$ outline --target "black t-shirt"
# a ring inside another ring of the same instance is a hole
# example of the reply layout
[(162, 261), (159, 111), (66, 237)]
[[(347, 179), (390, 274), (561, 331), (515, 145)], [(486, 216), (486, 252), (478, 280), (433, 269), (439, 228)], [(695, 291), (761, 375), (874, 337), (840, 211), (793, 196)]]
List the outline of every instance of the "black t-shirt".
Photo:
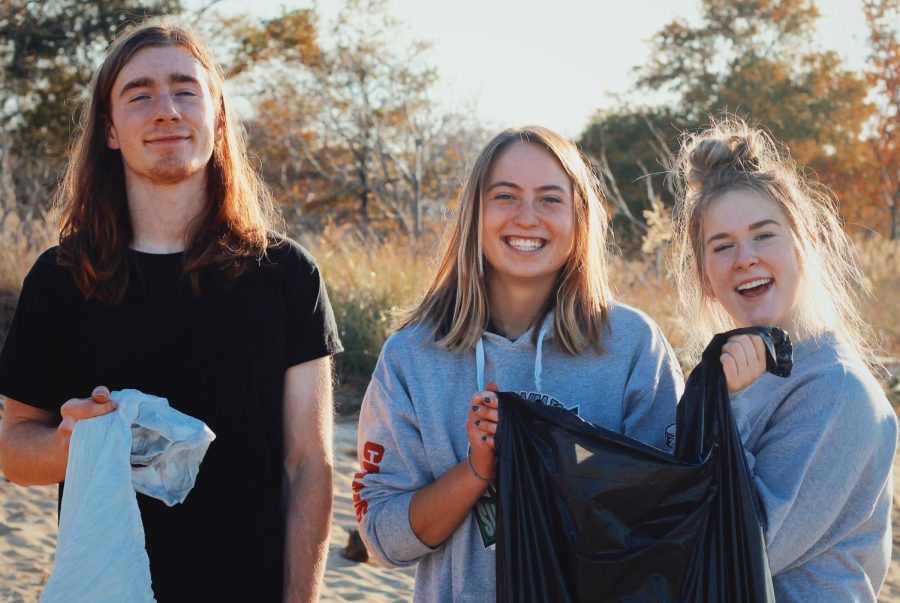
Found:
[(69, 271), (56, 263), (57, 248), (44, 252), (27, 275), (12, 324), (0, 357), (0, 394), (55, 413), (71, 397), (87, 397), (97, 384), (114, 390), (132, 388), (168, 399), (171, 406), (205, 422), (217, 435), (201, 465), (195, 486), (184, 503), (170, 508), (154, 499), (138, 494), (155, 594), (159, 601), (281, 601), (283, 576), (282, 403), (285, 370), (291, 366), (338, 352), (341, 346), (325, 287), (312, 256), (291, 241), (270, 248), (262, 262), (252, 262), (232, 286), (209, 287), (196, 297), (182, 274), (182, 254), (155, 255), (129, 251), (132, 278), (123, 302), (113, 305), (84, 300)]

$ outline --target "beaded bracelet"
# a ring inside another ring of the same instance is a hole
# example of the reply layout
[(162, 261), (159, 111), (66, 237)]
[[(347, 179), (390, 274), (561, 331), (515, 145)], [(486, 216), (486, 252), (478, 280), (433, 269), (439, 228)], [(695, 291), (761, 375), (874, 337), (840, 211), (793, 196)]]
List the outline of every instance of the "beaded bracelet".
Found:
[(472, 462), (471, 455), (471, 444), (469, 444), (467, 451), (467, 463), (470, 470), (475, 477), (481, 481), (489, 483), (493, 481), (493, 479), (484, 477), (478, 473), (474, 466)]

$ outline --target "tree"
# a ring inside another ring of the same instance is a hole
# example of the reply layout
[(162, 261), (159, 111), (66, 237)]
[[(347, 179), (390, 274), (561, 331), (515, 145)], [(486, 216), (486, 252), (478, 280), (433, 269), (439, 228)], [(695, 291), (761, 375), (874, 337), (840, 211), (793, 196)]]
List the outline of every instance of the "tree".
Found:
[(886, 211), (889, 217), (888, 236), (893, 240), (900, 238), (900, 215), (897, 210), (900, 205), (900, 24), (900, 0), (867, 0), (862, 3), (869, 31), (871, 51), (869, 58), (870, 67), (868, 71), (869, 82), (878, 95), (877, 112), (874, 119), (874, 135), (867, 141), (878, 173), (873, 180), (877, 184), (873, 199), (878, 208)]
[(613, 223), (618, 242), (626, 253), (631, 254), (644, 247), (649, 238), (659, 239), (651, 234), (651, 228), (646, 219), (645, 211), (657, 211), (657, 205), (671, 204), (674, 194), (670, 183), (662, 175), (671, 159), (674, 142), (672, 136), (683, 124), (680, 117), (660, 108), (632, 109), (624, 107), (616, 111), (598, 111), (580, 138), (579, 144), (592, 158), (605, 185), (607, 201), (612, 205)]
[(326, 213), (333, 219), (353, 219), (364, 227), (394, 225), (407, 232), (421, 233), (429, 209), (435, 210), (436, 200), (445, 198), (449, 183), (457, 182), (463, 158), (451, 133), (464, 127), (463, 118), (439, 110), (430, 95), (438, 73), (426, 60), (428, 44), (416, 40), (404, 44), (401, 24), (387, 12), (385, 0), (348, 0), (325, 36), (329, 42), (311, 62), (284, 61), (279, 69), (256, 75), (256, 85), (263, 93), (252, 126), (252, 146), (258, 149), (268, 178), (284, 199), (301, 206), (307, 214)]
[(44, 2), (32, 2), (24, 0), (2, 0), (0, 24), (0, 115), (5, 129), (21, 152), (34, 156), (61, 156), (67, 149), (74, 107), (84, 96), (96, 63), (115, 34), (128, 23), (147, 16), (181, 12), (181, 3), (177, 0), (156, 0), (141, 2), (133, 0), (48, 0)]
[[(582, 145), (592, 154), (598, 157), (597, 130), (606, 131), (607, 149), (616, 149), (615, 155), (609, 155), (610, 170), (620, 176), (621, 188), (630, 205), (645, 205), (642, 187), (631, 182), (641, 174), (649, 178), (665, 169), (665, 154), (658, 144), (662, 141), (670, 153), (677, 148), (679, 133), (701, 128), (708, 123), (708, 116), (729, 112), (764, 126), (788, 146), (796, 162), (815, 171), (847, 205), (858, 204), (859, 179), (846, 177), (864, 173), (860, 136), (863, 125), (874, 109), (866, 102), (868, 88), (865, 79), (845, 69), (835, 52), (815, 49), (812, 38), (818, 12), (813, 0), (702, 0), (702, 19), (696, 26), (677, 19), (658, 32), (652, 42), (652, 60), (639, 70), (634, 95), (671, 98), (664, 108), (624, 106), (600, 114), (582, 136)], [(658, 184), (666, 203), (671, 202), (670, 192)]]
[(318, 60), (320, 50), (318, 45), (317, 16), (313, 9), (283, 9), (278, 16), (269, 19), (257, 20), (246, 14), (223, 14), (214, 12), (208, 16), (203, 14), (220, 0), (214, 1), (193, 16), (194, 27), (204, 33), (206, 39), (215, 42), (216, 58), (223, 67), (227, 79), (231, 80), (246, 72), (275, 69), (286, 64), (311, 65)]
[(77, 108), (85, 98), (92, 73), (107, 45), (117, 31), (130, 22), (147, 16), (180, 12), (180, 0), (159, 0), (140, 2), (133, 0), (49, 0), (42, 2), (19, 0), (0, 0), (0, 119), (4, 136), (4, 145), (11, 156), (11, 183), (18, 203), (46, 205), (53, 196), (60, 167), (65, 158)]

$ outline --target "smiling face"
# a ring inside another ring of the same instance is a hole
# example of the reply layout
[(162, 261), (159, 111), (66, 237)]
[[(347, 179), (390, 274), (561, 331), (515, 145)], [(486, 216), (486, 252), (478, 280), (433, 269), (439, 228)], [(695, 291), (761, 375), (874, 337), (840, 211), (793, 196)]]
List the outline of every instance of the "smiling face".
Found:
[(118, 74), (112, 88), (110, 100), (111, 112), (107, 129), (107, 146), (121, 152), (127, 179), (140, 179), (159, 184), (174, 184), (203, 174), (212, 154), (215, 142), (216, 114), (206, 71), (199, 61), (184, 48), (177, 46), (147, 47), (136, 53)]
[(484, 256), (490, 268), (491, 288), (517, 283), (531, 286), (548, 293), (561, 269), (571, 254), (574, 242), (574, 211), (572, 183), (556, 157), (541, 145), (518, 141), (512, 143), (500, 152), (487, 172), (482, 191), (482, 246)]
[(758, 192), (744, 189), (736, 189), (719, 196), (703, 211), (701, 232), (703, 249), (704, 289), (705, 294), (718, 300), (738, 327), (758, 325), (778, 326), (793, 334), (801, 273), (793, 238), (787, 219), (776, 203)]

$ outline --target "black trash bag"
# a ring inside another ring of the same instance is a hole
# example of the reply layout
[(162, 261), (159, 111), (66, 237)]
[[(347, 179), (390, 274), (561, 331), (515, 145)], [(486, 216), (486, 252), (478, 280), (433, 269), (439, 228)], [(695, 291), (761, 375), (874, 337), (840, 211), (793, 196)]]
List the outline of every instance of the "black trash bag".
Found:
[(729, 336), (746, 332), (761, 335), (767, 347), (767, 371), (784, 377), (791, 373), (791, 344), (782, 329), (753, 327), (716, 335), (705, 351), (700, 365), (691, 373), (677, 411), (675, 456), (583, 420), (569, 411), (522, 399), (514, 393), (499, 393), (501, 417), (497, 437), (498, 470), (497, 541), (497, 597), (499, 602), (638, 601), (762, 603), (775, 601), (766, 555), (761, 514), (730, 405), (720, 357), (721, 348)]

